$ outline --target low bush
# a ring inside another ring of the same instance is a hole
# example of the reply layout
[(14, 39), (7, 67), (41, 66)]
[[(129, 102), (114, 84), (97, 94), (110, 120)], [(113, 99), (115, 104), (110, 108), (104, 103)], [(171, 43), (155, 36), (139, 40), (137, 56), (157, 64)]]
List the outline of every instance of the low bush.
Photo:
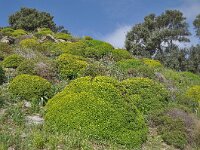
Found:
[(0, 61), (4, 59), (6, 57), (12, 54), (13, 53), (13, 49), (12, 48), (9, 44), (3, 43), (0, 42)]
[(6, 28), (2, 28), (0, 31), (1, 32), (3, 36), (11, 36), (14, 31), (14, 29), (7, 27)]
[(150, 59), (146, 58), (141, 59), (143, 60), (144, 64), (148, 65), (149, 67), (156, 68), (162, 67), (162, 64), (157, 60)]
[(20, 65), (21, 61), (22, 63), (25, 58), (19, 55), (15, 54), (11, 55), (10, 55), (4, 59), (2, 63), (3, 67), (8, 68), (16, 68)]
[(2, 67), (0, 65), (0, 85), (4, 83), (2, 82), (4, 82), (6, 77), (5, 78), (5, 73)]
[(163, 108), (168, 100), (168, 93), (164, 86), (150, 79), (146, 78), (131, 78), (126, 80), (125, 80), (121, 83), (124, 88), (125, 86), (126, 91), (126, 95), (129, 99), (130, 104), (134, 104), (140, 111), (147, 115), (149, 112)]
[(38, 76), (35, 76), (23, 74), (21, 75), (19, 75), (13, 79), (9, 85), (9, 90), (12, 95), (21, 99), (29, 100), (30, 101), (33, 99), (38, 99), (43, 98), (47, 99), (47, 98), (51, 97), (51, 85), (47, 80), (42, 78)]
[(58, 71), (60, 75), (61, 78), (66, 79), (72, 79), (76, 78), (81, 70), (85, 69), (86, 65), (87, 67), (87, 62), (82, 59), (81, 57), (73, 55), (67, 54), (63, 54), (59, 56), (56, 61), (58, 66)]
[(61, 39), (66, 40), (66, 41), (71, 39), (73, 37), (69, 34), (63, 33), (56, 33), (55, 37), (58, 39)]
[(112, 58), (116, 61), (119, 61), (123, 59), (131, 59), (132, 58), (131, 54), (127, 51), (122, 49), (116, 49), (112, 50), (111, 54)]
[(22, 40), (19, 44), (22, 48), (25, 48), (36, 49), (39, 43), (38, 43), (36, 39), (32, 38), (30, 39), (26, 39)]
[(146, 139), (147, 130), (144, 119), (140, 112), (139, 112), (135, 106), (131, 107), (127, 105), (120, 92), (112, 83), (117, 81), (111, 78), (105, 77), (99, 77), (93, 80), (89, 77), (85, 77), (83, 78), (79, 78), (73, 81), (61, 92), (48, 101), (46, 107), (47, 111), (45, 117), (46, 123), (45, 125), (47, 130), (52, 132), (67, 133), (74, 130), (81, 132), (85, 135), (89, 136), (90, 139), (107, 140), (130, 147), (139, 148)]
[(16, 31), (15, 29), (13, 33), (12, 31), (12, 36), (19, 38), (20, 36), (28, 34), (26, 33), (27, 32), (22, 29), (17, 29)]
[(35, 36), (39, 38), (43, 36), (45, 36), (49, 34), (53, 35), (54, 33), (50, 30), (52, 29), (46, 28), (42, 28), (38, 29), (38, 30), (35, 34)]
[(35, 66), (35, 61), (33, 60), (27, 59), (22, 62), (20, 64), (17, 68), (17, 74), (24, 74), (35, 75), (34, 64)]

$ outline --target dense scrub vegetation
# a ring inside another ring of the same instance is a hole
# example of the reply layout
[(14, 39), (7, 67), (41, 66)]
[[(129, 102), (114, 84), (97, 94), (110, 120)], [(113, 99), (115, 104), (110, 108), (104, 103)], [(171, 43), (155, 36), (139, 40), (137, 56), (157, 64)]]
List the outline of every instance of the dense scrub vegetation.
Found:
[[(0, 149), (53, 149), (161, 149), (199, 149), (200, 147), (200, 78), (199, 74), (177, 71), (166, 67), (163, 61), (142, 57), (137, 57), (126, 50), (122, 49), (115, 49), (111, 44), (88, 37), (78, 38), (61, 29), (64, 32), (56, 32), (42, 25), (40, 29), (36, 30), (31, 28), (19, 27), (17, 24), (11, 28), (4, 28), (0, 30), (0, 35), (10, 37), (14, 39), (14, 43), (0, 43), (0, 144)], [(159, 17), (151, 16), (146, 18), (147, 23), (154, 20), (156, 22), (172, 13), (179, 14), (180, 20), (184, 20), (179, 12), (175, 11), (168, 11)], [(30, 117), (44, 119), (42, 123), (34, 122), (30, 122)], [(135, 31), (139, 28), (146, 27), (146, 22), (132, 29)], [(130, 45), (133, 53), (137, 55), (135, 47), (140, 47), (136, 45)], [(24, 13), (25, 9), (13, 16), (15, 20), (19, 13)], [(155, 39), (147, 35), (148, 41), (154, 41)], [(36, 10), (30, 10), (33, 14), (37, 13)], [(131, 32), (127, 37), (131, 36)], [(153, 129), (156, 133), (152, 133)], [(157, 29), (152, 34), (156, 33)], [(147, 43), (153, 46), (152, 43)]]

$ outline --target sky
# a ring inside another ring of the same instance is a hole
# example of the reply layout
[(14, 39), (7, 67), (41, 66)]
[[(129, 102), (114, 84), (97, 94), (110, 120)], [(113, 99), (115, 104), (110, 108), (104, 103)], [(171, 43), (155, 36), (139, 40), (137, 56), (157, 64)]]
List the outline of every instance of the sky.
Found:
[(182, 11), (187, 19), (188, 24), (189, 22), (189, 28), (193, 35), (190, 37), (191, 41), (191, 44), (196, 44), (200, 42), (194, 35), (194, 30), (192, 24), (192, 22), (199, 13), (200, 15), (200, 0), (0, 0), (0, 26), (8, 26), (8, 17), (12, 14), (17, 11), (22, 7), (35, 8), (41, 11), (45, 11), (49, 13), (54, 16), (54, 20), (57, 25), (63, 25), (67, 29), (75, 36), (90, 36), (96, 39), (102, 40), (110, 43), (116, 47), (120, 48), (124, 47), (124, 42), (126, 33), (136, 24), (142, 22), (144, 17), (151, 13), (156, 13), (154, 14), (159, 15), (163, 12), (168, 9), (177, 9)]

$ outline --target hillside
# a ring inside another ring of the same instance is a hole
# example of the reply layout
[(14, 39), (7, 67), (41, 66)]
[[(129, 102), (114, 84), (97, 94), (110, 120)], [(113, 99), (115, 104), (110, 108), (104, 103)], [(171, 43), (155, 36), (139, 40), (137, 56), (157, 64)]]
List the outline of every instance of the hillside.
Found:
[(155, 150), (166, 149), (170, 150), (181, 149), (200, 149), (200, 105), (200, 76), (189, 72), (178, 72), (174, 70), (166, 68), (157, 60), (153, 60), (148, 58), (142, 58), (131, 55), (127, 50), (121, 49), (116, 49), (110, 44), (102, 41), (96, 40), (88, 36), (84, 37), (76, 37), (66, 33), (54, 32), (47, 28), (41, 28), (34, 32), (28, 32), (21, 29), (2, 28), (0, 32), (0, 122), (0, 149), (4, 150), (11, 149), (17, 150), (54, 149), (64, 150), (71, 149), (92, 149), (96, 150), (113, 149), (132, 149)]

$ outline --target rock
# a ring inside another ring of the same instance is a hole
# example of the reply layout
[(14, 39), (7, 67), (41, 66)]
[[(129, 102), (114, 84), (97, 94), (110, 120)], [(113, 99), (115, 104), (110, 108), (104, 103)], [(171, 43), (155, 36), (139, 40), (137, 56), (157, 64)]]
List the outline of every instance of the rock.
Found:
[(31, 103), (27, 101), (24, 101), (24, 105), (26, 108), (30, 108), (31, 107)]
[(14, 44), (15, 40), (14, 38), (6, 36), (4, 36), (0, 41), (0, 42), (10, 44)]
[(160, 82), (166, 83), (167, 81), (167, 80), (164, 75), (158, 72), (155, 72), (155, 75)]
[(26, 120), (28, 124), (43, 124), (44, 123), (44, 119), (38, 115), (35, 115), (31, 116), (26, 116)]
[(49, 34), (47, 35), (42, 37), (40, 41), (41, 43), (47, 41), (51, 41), (56, 43), (60, 42), (51, 35)]

